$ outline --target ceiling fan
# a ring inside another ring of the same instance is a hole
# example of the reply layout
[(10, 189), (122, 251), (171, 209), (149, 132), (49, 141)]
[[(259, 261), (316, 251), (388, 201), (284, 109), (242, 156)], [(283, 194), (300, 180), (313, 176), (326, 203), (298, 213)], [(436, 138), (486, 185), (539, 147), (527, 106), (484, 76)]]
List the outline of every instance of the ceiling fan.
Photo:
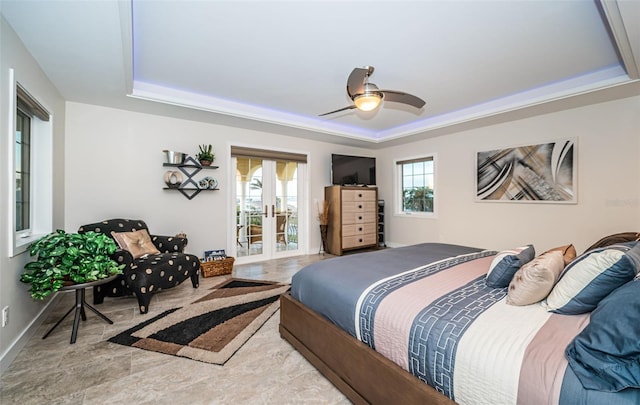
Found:
[(421, 108), (425, 105), (425, 101), (416, 96), (403, 92), (391, 90), (381, 90), (374, 84), (368, 81), (369, 77), (374, 73), (374, 66), (366, 66), (363, 68), (355, 68), (349, 76), (346, 87), (348, 95), (354, 103), (354, 105), (349, 106), (318, 115), (323, 116), (346, 110), (354, 109), (356, 108), (362, 111), (371, 111), (377, 108), (380, 104), (382, 100), (410, 105), (417, 108)]

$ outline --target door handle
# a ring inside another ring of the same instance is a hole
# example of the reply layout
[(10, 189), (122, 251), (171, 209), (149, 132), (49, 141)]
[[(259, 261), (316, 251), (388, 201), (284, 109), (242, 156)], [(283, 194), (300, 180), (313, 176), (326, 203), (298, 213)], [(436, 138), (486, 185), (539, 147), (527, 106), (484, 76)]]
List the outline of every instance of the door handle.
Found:
[(264, 217), (267, 218), (268, 216), (268, 205), (265, 205), (263, 215), (264, 213)]
[(272, 218), (275, 217), (275, 205), (272, 205)]

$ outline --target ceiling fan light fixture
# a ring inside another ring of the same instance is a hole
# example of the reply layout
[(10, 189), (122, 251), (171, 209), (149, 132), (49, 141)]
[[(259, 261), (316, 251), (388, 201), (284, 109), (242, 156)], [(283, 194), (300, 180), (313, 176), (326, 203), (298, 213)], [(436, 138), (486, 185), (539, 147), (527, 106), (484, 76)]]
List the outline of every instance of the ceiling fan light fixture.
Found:
[(380, 105), (382, 98), (381, 94), (373, 92), (375, 93), (367, 93), (360, 95), (356, 96), (353, 101), (355, 105), (359, 110), (364, 111), (371, 111), (375, 109)]
[(419, 109), (425, 105), (425, 101), (416, 96), (404, 92), (391, 90), (380, 90), (374, 83), (369, 83), (368, 79), (375, 69), (371, 66), (366, 66), (363, 68), (355, 68), (348, 77), (346, 89), (348, 97), (354, 102), (351, 105), (319, 115), (324, 116), (335, 113), (354, 109), (358, 109), (366, 112), (374, 110), (380, 106), (382, 100), (409, 105)]

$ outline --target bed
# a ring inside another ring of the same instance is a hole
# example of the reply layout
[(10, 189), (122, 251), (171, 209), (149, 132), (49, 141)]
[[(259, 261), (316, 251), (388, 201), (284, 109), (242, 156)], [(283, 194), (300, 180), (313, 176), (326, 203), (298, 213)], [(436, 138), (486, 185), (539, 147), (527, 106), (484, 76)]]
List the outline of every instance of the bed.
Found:
[[(515, 404), (640, 404), (636, 370), (632, 369), (615, 388), (584, 389), (584, 369), (576, 374), (565, 353), (572, 346), (579, 359), (588, 344), (579, 344), (577, 336), (592, 331), (590, 311), (568, 315), (561, 312), (572, 306), (559, 299), (558, 310), (552, 313), (544, 301), (529, 305), (507, 305), (510, 286), (496, 287), (487, 284), (487, 272), (497, 274), (497, 269), (509, 259), (512, 268), (526, 268), (525, 263), (512, 263), (522, 258), (524, 247), (512, 254), (449, 244), (428, 243), (353, 255), (321, 261), (306, 267), (293, 276), (291, 292), (281, 298), (280, 335), (289, 342), (354, 403)], [(640, 266), (640, 244), (631, 242), (615, 248), (601, 247), (597, 254), (614, 252), (617, 265), (624, 264), (624, 276), (618, 277), (615, 285), (607, 285), (607, 289), (618, 291), (615, 287), (634, 287), (625, 297), (634, 295), (640, 281), (634, 280)], [(626, 351), (618, 354), (614, 361), (633, 359), (639, 364), (637, 335), (626, 340)], [(571, 274), (563, 262), (562, 271), (552, 279), (555, 286), (561, 285), (558, 279), (571, 280), (572, 275), (585, 273), (577, 266)], [(637, 323), (637, 312), (631, 312), (617, 320), (623, 325)], [(557, 255), (548, 252), (528, 261), (532, 264), (541, 258), (554, 256), (569, 262), (563, 252)], [(602, 257), (581, 257), (574, 259), (584, 266), (593, 258), (602, 261)], [(607, 299), (608, 292), (597, 300), (606, 304)], [(520, 270), (509, 278), (522, 278)], [(607, 321), (612, 317), (598, 308)]]

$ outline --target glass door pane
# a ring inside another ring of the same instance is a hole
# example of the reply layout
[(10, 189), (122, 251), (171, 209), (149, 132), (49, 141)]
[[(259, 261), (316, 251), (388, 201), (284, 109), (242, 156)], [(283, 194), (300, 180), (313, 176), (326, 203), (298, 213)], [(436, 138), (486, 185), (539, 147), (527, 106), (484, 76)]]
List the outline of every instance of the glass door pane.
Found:
[(275, 230), (276, 252), (280, 252), (294, 250), (298, 250), (298, 163), (287, 161), (276, 161), (276, 203), (275, 207), (276, 225)]
[(261, 159), (243, 158), (237, 158), (236, 197), (236, 227), (237, 257), (257, 255), (263, 254), (263, 220), (264, 216), (263, 181), (263, 163)]

